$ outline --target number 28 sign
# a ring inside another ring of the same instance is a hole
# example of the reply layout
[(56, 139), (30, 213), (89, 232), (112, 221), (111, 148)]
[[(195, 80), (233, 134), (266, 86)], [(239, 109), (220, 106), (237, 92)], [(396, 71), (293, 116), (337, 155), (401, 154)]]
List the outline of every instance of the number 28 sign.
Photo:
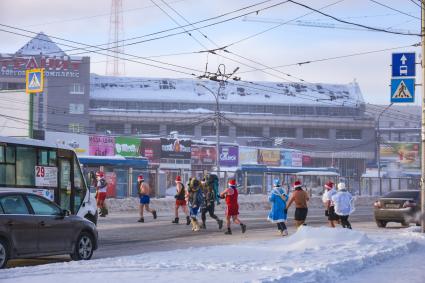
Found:
[(58, 171), (57, 167), (36, 166), (35, 167), (35, 185), (38, 187), (57, 187), (58, 182), (57, 181), (58, 175)]

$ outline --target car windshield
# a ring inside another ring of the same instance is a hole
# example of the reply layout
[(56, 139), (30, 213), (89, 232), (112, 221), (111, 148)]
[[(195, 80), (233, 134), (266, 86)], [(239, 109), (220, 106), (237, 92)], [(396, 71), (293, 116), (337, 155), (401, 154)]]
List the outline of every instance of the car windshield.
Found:
[(384, 196), (384, 198), (407, 198), (418, 199), (419, 197), (420, 191), (393, 191)]

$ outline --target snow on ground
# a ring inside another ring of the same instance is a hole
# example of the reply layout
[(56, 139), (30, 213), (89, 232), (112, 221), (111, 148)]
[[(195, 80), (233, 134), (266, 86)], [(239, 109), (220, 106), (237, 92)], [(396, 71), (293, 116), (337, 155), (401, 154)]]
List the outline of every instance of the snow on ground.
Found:
[[(423, 282), (424, 272), (421, 268), (425, 252), (425, 237), (413, 231), (404, 232), (389, 231), (367, 234), (363, 232), (323, 227), (302, 227), (298, 232), (288, 237), (267, 241), (242, 241), (238, 244), (149, 253), (133, 256), (100, 259), (87, 262), (76, 262), (58, 263), (29, 267), (21, 267), (4, 270), (0, 272), (0, 281), (4, 283), (11, 282), (15, 283), (26, 282), (50, 282), (73, 283), (77, 280), (81, 282), (177, 282), (189, 282), (195, 280), (199, 282), (326, 282), (341, 282), (352, 276), (353, 282), (390, 282), (382, 279), (391, 279), (391, 282)], [(417, 266), (408, 271), (410, 280), (403, 281), (405, 274), (396, 274), (396, 269), (405, 265)], [(387, 269), (393, 269), (393, 277), (387, 277)], [(230, 237), (242, 237), (238, 234)], [(369, 281), (370, 277), (377, 280)]]

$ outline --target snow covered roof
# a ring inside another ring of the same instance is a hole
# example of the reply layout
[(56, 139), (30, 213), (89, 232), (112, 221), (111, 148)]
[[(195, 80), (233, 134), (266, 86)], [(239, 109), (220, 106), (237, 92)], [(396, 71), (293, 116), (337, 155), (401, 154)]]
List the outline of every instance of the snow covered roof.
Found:
[(52, 56), (66, 56), (66, 54), (46, 35), (42, 32), (38, 34), (32, 39), (16, 52), (16, 54), (23, 55), (38, 55), (42, 54)]
[[(358, 83), (340, 84), (302, 83), (274, 82), (253, 82), (229, 81), (221, 92), (220, 97), (220, 103), (233, 104), (291, 105), (317, 105), (359, 107), (364, 101)], [(215, 103), (214, 94), (218, 92), (218, 83), (213, 81), (207, 81), (191, 79), (147, 78), (115, 77), (91, 74), (91, 99), (125, 101), (182, 102)]]

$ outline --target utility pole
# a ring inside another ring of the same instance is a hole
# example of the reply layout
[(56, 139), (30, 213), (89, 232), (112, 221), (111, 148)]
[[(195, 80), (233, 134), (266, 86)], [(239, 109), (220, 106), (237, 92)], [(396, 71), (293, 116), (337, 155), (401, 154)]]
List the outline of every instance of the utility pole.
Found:
[(381, 161), (380, 150), (381, 141), (380, 126), (380, 120), (384, 112), (388, 110), (393, 104), (394, 103), (390, 103), (386, 108), (382, 110), (380, 114), (378, 115), (377, 122), (377, 164), (378, 168), (379, 186), (380, 194), (382, 194), (382, 188), (381, 169), (381, 164), (380, 159)]
[(216, 101), (215, 119), (216, 129), (216, 167), (217, 175), (220, 181), (220, 121), (221, 116), (219, 104), (219, 100), (221, 93), (222, 88), (224, 88), (227, 80), (231, 78), (237, 81), (241, 79), (233, 75), (239, 70), (238, 66), (231, 74), (226, 74), (226, 68), (224, 64), (219, 64), (218, 68), (216, 73), (211, 73), (206, 70), (204, 74), (199, 77), (199, 79), (206, 78), (210, 80), (218, 82), (218, 88), (216, 93), (204, 85), (199, 83), (197, 85), (201, 86), (210, 92), (214, 97)]
[(425, 234), (425, 64), (424, 60), (425, 52), (425, 5), (424, 1), (421, 1), (421, 47), (422, 53), (421, 51), (422, 57), (421, 63), (422, 71), (422, 111), (421, 134), (421, 143), (422, 147), (421, 154), (421, 232)]

